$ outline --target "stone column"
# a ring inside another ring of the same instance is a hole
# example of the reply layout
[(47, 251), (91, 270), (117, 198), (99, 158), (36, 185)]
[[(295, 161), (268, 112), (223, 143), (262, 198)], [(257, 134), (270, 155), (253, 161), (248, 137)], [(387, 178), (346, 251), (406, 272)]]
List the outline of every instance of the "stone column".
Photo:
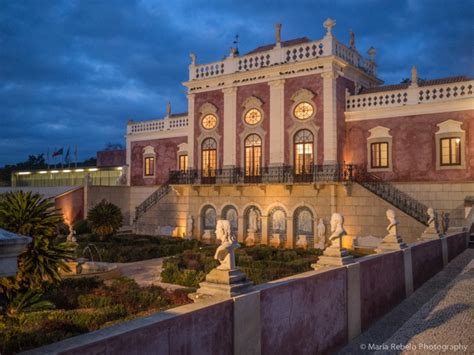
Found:
[(194, 160), (194, 146), (195, 142), (194, 133), (195, 117), (194, 113), (195, 109), (195, 94), (187, 94), (188, 100), (188, 142), (187, 140), (188, 146), (188, 168), (192, 169), (196, 167)]
[(237, 93), (237, 87), (231, 87), (222, 90), (224, 94), (224, 117), (220, 119), (222, 119), (224, 125), (223, 130), (224, 130), (223, 135), (223, 164), (224, 168), (231, 168), (236, 166), (236, 137)]
[(270, 140), (270, 153), (269, 162), (270, 166), (279, 166), (284, 164), (284, 153), (285, 149), (284, 138), (284, 80), (277, 80), (268, 82), (270, 89), (270, 130), (269, 134)]
[(268, 234), (268, 216), (266, 215), (262, 215), (261, 218), (261, 243), (265, 245), (268, 245), (269, 241)]
[(294, 248), (295, 242), (294, 230), (293, 225), (293, 218), (291, 217), (287, 217), (287, 236), (286, 247), (289, 248)]
[(323, 81), (323, 116), (324, 150), (324, 164), (337, 164), (337, 109), (336, 84), (337, 74), (332, 70), (329, 72), (325, 72), (321, 74)]
[(245, 232), (244, 227), (244, 218), (243, 216), (239, 216), (238, 219), (238, 232), (237, 239), (239, 243), (240, 243), (244, 242), (244, 238), (246, 230)]

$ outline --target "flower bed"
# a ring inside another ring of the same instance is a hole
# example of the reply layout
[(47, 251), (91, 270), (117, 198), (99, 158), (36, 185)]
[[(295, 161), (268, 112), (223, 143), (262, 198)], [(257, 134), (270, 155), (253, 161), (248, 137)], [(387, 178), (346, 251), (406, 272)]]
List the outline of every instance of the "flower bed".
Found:
[(141, 287), (133, 280), (124, 278), (116, 279), (109, 286), (97, 278), (82, 278), (78, 279), (66, 279), (56, 286), (48, 285), (42, 300), (48, 301), (55, 305), (55, 309), (38, 311), (24, 312), (13, 315), (0, 315), (0, 354), (11, 354), (55, 342), (73, 336), (103, 328), (116, 323), (147, 315), (173, 307), (189, 303), (191, 302), (187, 297), (189, 290), (184, 289), (171, 291), (155, 286)]
[[(266, 246), (257, 246), (255, 247), (245, 247), (236, 250), (236, 264), (248, 277), (254, 284), (258, 284), (274, 280), (295, 274), (311, 270), (311, 264), (316, 262), (321, 252), (319, 249), (311, 249), (307, 250), (299, 249), (278, 249)], [(203, 281), (206, 274), (219, 263), (213, 257), (216, 248), (214, 245), (196, 250), (186, 251), (178, 255), (165, 260), (161, 275), (163, 282), (177, 284), (189, 287), (199, 287), (199, 282)]]

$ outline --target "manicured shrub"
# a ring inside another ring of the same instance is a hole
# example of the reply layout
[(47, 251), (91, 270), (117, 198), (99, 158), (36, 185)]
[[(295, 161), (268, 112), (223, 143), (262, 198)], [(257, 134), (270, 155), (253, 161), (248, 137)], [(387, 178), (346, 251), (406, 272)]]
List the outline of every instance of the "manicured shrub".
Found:
[(122, 225), (123, 217), (121, 211), (119, 207), (103, 199), (103, 200), (96, 205), (88, 212), (88, 216), (87, 218), (90, 223), (92, 230), (99, 235), (103, 240), (105, 236), (113, 235)]
[(75, 222), (74, 221), (73, 228), (77, 234), (75, 235), (83, 235), (87, 233), (91, 233), (91, 227), (88, 221), (83, 219)]

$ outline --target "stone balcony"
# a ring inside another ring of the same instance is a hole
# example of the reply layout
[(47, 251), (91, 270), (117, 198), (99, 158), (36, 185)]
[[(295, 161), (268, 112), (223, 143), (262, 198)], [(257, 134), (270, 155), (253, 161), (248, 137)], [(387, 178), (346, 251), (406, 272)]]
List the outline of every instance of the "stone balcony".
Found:
[[(307, 61), (323, 57), (335, 56), (360, 69), (369, 75), (375, 77), (377, 76), (377, 67), (374, 59), (375, 51), (372, 47), (369, 51), (372, 59), (365, 59), (355, 48), (350, 48), (335, 39), (331, 32), (332, 27), (334, 27), (335, 22), (329, 19), (323, 25), (328, 31), (323, 39), (311, 41), (305, 38), (302, 41), (291, 41), (276, 43), (273, 47), (269, 46), (261, 47), (241, 57), (233, 51), (228, 57), (223, 60), (204, 64), (195, 64), (196, 56), (192, 54), (192, 62), (189, 68), (189, 81), (194, 81), (218, 77), (224, 75), (250, 71), (278, 65)], [(292, 42), (300, 42), (292, 46)], [(265, 50), (267, 47), (271, 47), (271, 49)]]
[(184, 129), (187, 128), (189, 123), (187, 114), (182, 114), (178, 115), (173, 115), (160, 119), (150, 120), (137, 122), (129, 121), (127, 127), (127, 135), (133, 135), (154, 132), (164, 132), (172, 130)]
[(469, 98), (474, 98), (473, 89), (474, 81), (467, 78), (457, 77), (438, 80), (432, 80), (422, 81), (414, 85), (409, 83), (368, 89), (369, 92), (356, 95), (346, 94), (346, 112), (368, 111), (384, 108), (398, 107), (410, 105), (415, 105), (451, 101)]

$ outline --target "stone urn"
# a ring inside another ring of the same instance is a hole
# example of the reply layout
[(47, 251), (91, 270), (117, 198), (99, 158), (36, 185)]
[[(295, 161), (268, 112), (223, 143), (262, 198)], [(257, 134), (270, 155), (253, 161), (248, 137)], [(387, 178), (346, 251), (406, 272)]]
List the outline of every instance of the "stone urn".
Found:
[(18, 257), (26, 248), (28, 244), (32, 241), (31, 237), (22, 236), (0, 229), (0, 277), (14, 276), (18, 270)]

